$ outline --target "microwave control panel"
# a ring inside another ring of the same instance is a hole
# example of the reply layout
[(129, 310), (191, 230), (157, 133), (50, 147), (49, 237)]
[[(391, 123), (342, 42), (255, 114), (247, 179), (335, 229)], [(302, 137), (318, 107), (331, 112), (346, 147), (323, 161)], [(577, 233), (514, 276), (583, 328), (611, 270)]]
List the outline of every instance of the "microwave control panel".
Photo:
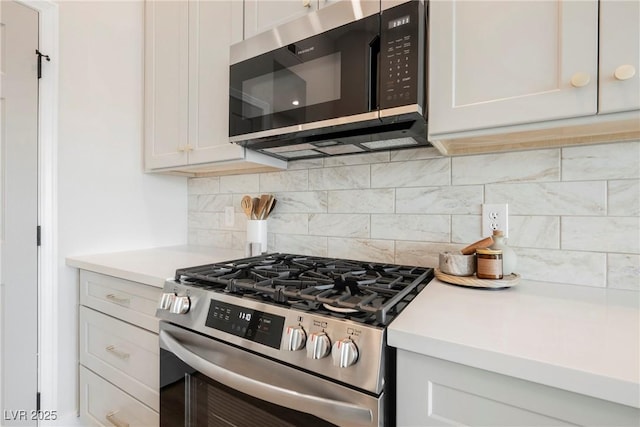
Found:
[(380, 52), (380, 108), (387, 108), (423, 102), (420, 92), (424, 90), (424, 58), (425, 32), (424, 7), (420, 1), (411, 1), (387, 10), (383, 11)]

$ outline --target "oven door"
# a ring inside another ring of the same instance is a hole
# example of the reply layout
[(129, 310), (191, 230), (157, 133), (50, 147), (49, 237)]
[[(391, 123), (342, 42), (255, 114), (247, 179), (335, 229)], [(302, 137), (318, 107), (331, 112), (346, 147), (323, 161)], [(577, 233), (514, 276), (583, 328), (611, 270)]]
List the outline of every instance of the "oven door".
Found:
[(160, 328), (160, 426), (259, 426), (263, 427), (302, 426), (383, 426), (382, 405), (385, 396), (374, 396), (354, 390), (176, 326), (161, 321)]
[[(287, 25), (303, 28), (280, 28), (275, 41), (263, 39), (272, 33), (260, 35), (232, 47), (232, 62), (236, 51), (242, 51), (248, 57), (230, 65), (229, 133), (231, 142), (243, 142), (290, 132), (342, 124), (345, 116), (350, 116), (350, 121), (378, 120), (377, 105), (377, 73), (379, 50), (379, 35), (380, 17), (378, 13), (318, 34), (316, 29), (334, 25), (323, 21), (338, 18), (344, 19), (338, 12), (314, 15), (318, 22), (299, 20)], [(281, 38), (288, 33), (305, 33), (317, 34), (283, 46)], [(271, 51), (249, 56), (254, 47), (257, 52), (263, 51), (263, 45), (278, 42)], [(339, 8), (352, 5), (345, 2), (331, 6)], [(363, 6), (372, 7), (366, 1)]]

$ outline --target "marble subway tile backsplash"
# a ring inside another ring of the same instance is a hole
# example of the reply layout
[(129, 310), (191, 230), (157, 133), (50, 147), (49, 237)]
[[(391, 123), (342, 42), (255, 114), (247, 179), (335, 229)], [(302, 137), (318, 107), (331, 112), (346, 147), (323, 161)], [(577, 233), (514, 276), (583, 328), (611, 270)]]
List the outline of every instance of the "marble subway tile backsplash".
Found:
[(448, 158), (431, 159), (402, 162), (379, 163), (371, 165), (371, 185), (374, 188), (413, 187), (420, 187), (440, 185), (449, 185), (451, 180), (450, 163)]
[(342, 237), (353, 238), (366, 238), (370, 237), (370, 222), (368, 214), (313, 214), (309, 216), (309, 234), (313, 235)]
[(415, 215), (393, 214), (386, 214), (384, 215), (371, 215), (371, 238), (395, 240), (412, 240), (436, 242), (450, 242), (450, 216), (446, 215)]
[(394, 212), (395, 199), (394, 196), (394, 189), (362, 189), (360, 190), (352, 190), (330, 191), (328, 194), (328, 211), (334, 213), (390, 213)]
[(508, 153), (497, 155), (493, 154), (457, 157), (452, 159), (452, 181), (454, 185), (525, 182), (560, 181), (560, 160), (557, 149), (546, 150), (528, 151)]
[[(509, 203), (509, 244), (518, 255), (518, 273), (528, 279), (587, 286), (619, 288), (640, 291), (640, 141), (587, 146), (443, 158), (433, 147), (289, 162), (287, 171), (189, 179), (189, 243), (236, 249), (244, 249), (246, 220), (239, 203), (244, 194), (275, 193), (278, 202), (269, 222), (269, 250), (417, 265), (437, 266), (439, 252), (458, 250), (481, 237), (481, 207), (483, 203)], [(235, 208), (234, 227), (225, 226), (224, 209), (227, 205)]]
[(397, 213), (434, 214), (481, 214), (483, 199), (483, 186), (441, 186), (438, 187), (400, 188), (396, 189)]
[(606, 181), (586, 181), (580, 182), (529, 183), (517, 184), (491, 184), (485, 186), (485, 203), (501, 203), (508, 200), (510, 214), (517, 215), (533, 214), (538, 215), (606, 215)]

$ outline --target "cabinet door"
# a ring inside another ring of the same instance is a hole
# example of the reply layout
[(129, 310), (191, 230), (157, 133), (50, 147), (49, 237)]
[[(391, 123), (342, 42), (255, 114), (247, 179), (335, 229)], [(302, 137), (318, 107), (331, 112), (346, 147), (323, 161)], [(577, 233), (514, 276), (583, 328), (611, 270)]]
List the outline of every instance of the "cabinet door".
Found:
[(81, 365), (79, 370), (80, 384), (80, 418), (84, 426), (103, 426), (157, 427), (159, 423), (159, 414), (154, 411), (86, 368)]
[[(244, 0), (245, 14), (245, 24), (244, 35), (245, 39), (257, 34), (268, 30), (280, 24), (305, 15), (311, 11), (317, 10), (318, 6), (318, 0)], [(321, 0), (324, 4), (326, 0)]]
[(187, 2), (173, 1), (146, 1), (145, 6), (145, 169), (153, 169), (187, 164), (188, 124), (188, 8)]
[(189, 164), (244, 159), (244, 148), (229, 142), (229, 120), (228, 116), (229, 88), (229, 49), (232, 39), (232, 27), (230, 23), (233, 10), (231, 1), (190, 1), (189, 6), (189, 76), (188, 80), (189, 98)]
[(430, 91), (429, 102), (429, 133), (436, 134), (511, 125), (596, 114), (597, 105), (597, 47), (598, 5), (596, 0), (572, 1), (547, 0), (533, 1), (516, 1), (450, 0), (430, 2), (430, 41), (429, 64)]
[(619, 0), (600, 0), (600, 37), (599, 104), (599, 113), (608, 113), (640, 109), (640, 1), (636, 0), (623, 1)]
[(402, 350), (397, 351), (397, 426), (404, 426), (545, 426), (574, 426), (579, 425), (602, 426), (638, 426), (639, 409), (622, 405), (540, 384)]
[(231, 25), (231, 44), (237, 43), (242, 41), (244, 36), (244, 2), (238, 1), (231, 1), (231, 17), (230, 21)]

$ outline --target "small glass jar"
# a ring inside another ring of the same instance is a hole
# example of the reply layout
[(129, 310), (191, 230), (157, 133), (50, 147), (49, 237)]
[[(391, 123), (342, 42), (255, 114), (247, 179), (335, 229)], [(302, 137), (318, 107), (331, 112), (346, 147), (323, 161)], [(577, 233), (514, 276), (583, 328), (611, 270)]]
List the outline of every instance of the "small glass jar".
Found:
[(485, 248), (479, 248), (476, 252), (477, 267), (476, 270), (476, 276), (481, 279), (502, 279), (503, 277), (502, 250), (496, 250)]

